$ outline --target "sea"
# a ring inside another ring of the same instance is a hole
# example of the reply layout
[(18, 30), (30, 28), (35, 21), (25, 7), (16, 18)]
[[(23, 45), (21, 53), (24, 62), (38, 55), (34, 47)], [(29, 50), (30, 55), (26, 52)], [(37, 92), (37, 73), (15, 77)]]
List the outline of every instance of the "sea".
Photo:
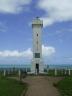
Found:
[[(31, 66), (33, 65), (29, 64), (0, 64), (0, 70), (3, 69), (13, 69), (11, 68), (20, 69), (27, 69), (25, 68), (30, 69), (31, 69)], [(45, 64), (44, 67), (46, 69), (72, 69), (72, 64)]]

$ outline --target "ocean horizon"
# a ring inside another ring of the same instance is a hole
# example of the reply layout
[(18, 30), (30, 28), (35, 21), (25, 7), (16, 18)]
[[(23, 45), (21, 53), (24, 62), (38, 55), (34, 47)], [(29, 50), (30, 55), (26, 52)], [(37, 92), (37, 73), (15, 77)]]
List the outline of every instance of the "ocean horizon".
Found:
[[(0, 64), (0, 69), (4, 68), (2, 69), (7, 68), (5, 69), (14, 68), (18, 68), (16, 69), (23, 68), (21, 69), (26, 68), (30, 68), (31, 70), (31, 64)], [(56, 69), (54, 68), (59, 69), (72, 69), (72, 64), (46, 64), (45, 63), (44, 68)]]

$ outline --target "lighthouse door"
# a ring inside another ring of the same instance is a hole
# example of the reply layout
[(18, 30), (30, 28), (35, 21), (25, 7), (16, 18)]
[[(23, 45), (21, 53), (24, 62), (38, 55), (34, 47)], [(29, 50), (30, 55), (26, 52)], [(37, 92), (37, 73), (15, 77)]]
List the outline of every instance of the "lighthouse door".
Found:
[(36, 74), (39, 74), (39, 65), (40, 64), (36, 63)]

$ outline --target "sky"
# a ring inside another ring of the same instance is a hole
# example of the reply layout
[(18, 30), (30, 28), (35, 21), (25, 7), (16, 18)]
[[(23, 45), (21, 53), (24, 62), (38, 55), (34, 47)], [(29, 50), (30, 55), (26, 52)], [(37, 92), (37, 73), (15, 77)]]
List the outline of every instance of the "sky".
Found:
[(32, 49), (33, 43), (32, 45), (33, 40), (32, 33), (32, 28), (31, 24), (33, 19), (34, 19), (38, 16), (42, 20), (43, 20), (42, 38), (42, 59), (45, 65), (46, 64), (72, 64), (72, 0), (0, 0), (0, 64), (31, 64), (32, 62)]

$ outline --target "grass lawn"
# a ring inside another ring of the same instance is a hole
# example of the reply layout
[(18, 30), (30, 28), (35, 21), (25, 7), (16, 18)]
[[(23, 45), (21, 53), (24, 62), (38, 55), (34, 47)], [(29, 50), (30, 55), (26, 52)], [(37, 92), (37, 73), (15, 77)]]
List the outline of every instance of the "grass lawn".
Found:
[(65, 78), (59, 82), (58, 82), (57, 86), (61, 94), (61, 96), (72, 96), (72, 77), (67, 77)]
[[(66, 74), (65, 75), (65, 70), (57, 70), (57, 75), (56, 76), (59, 76), (57, 77), (62, 76), (69, 76), (68, 70), (66, 70)], [(52, 69), (48, 71), (48, 76), (55, 76), (55, 75), (55, 71), (56, 70)], [(72, 75), (72, 69), (71, 71), (71, 77)]]
[(0, 96), (20, 96), (24, 89), (26, 90), (27, 86), (27, 85), (22, 83), (22, 82), (11, 79), (5, 78), (1, 76), (0, 79)]

